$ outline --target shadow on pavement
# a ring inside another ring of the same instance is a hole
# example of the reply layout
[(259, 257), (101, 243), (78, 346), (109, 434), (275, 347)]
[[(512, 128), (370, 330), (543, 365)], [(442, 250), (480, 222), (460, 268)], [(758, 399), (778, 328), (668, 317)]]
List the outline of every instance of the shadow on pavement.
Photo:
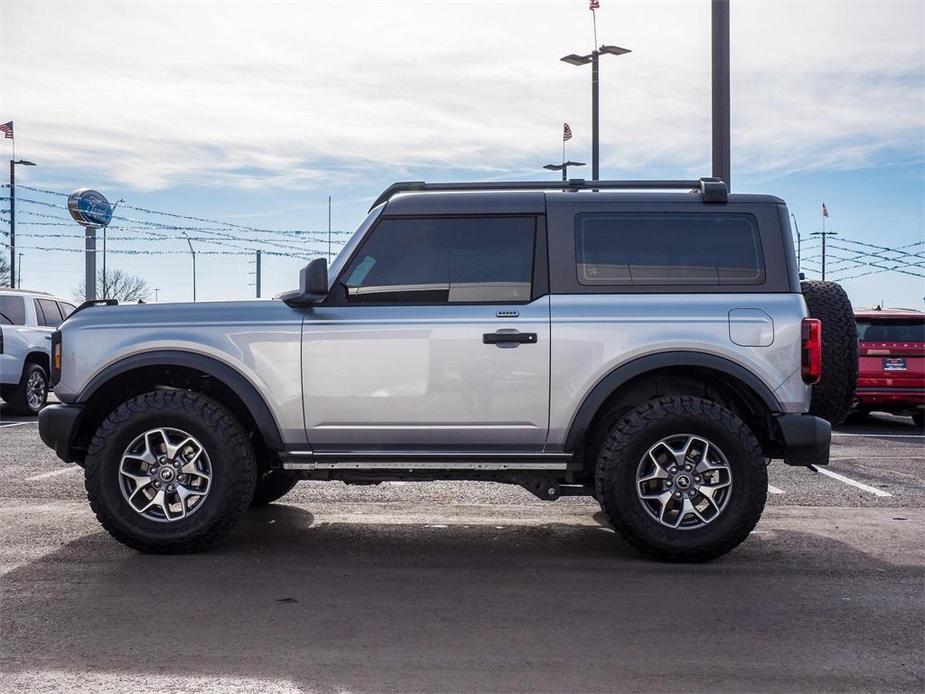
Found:
[(224, 543), (209, 553), (189, 556), (143, 556), (126, 549), (101, 532), (87, 535), (5, 576), (2, 607), (4, 672), (43, 671), (112, 673), (116, 678), (153, 676), (240, 677), (285, 680), (306, 691), (509, 691), (720, 690), (735, 691), (917, 688), (921, 683), (921, 569), (881, 563), (843, 544), (810, 534), (778, 532), (754, 536), (734, 554), (707, 565), (670, 565), (641, 559), (604, 527), (552, 525), (526, 527), (316, 524), (311, 514), (296, 508), (277, 505), (254, 511)]

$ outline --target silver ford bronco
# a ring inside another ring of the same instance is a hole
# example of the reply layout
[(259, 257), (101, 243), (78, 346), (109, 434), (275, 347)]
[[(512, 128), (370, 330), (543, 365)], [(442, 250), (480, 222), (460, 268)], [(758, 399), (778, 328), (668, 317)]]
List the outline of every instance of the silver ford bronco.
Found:
[(301, 479), (373, 484), (388, 480), (487, 480), (518, 484), (546, 501), (570, 494), (596, 497), (613, 527), (635, 548), (659, 558), (692, 562), (717, 557), (741, 543), (757, 523), (766, 501), (768, 460), (806, 466), (828, 463), (831, 424), (847, 416), (853, 395), (857, 343), (851, 306), (838, 284), (799, 282), (786, 205), (771, 195), (728, 194), (716, 178), (691, 181), (590, 181), (465, 184), (399, 183), (387, 189), (329, 269), (324, 258), (311, 261), (300, 275), (300, 287), (273, 300), (119, 306), (106, 300), (79, 307), (53, 335), (52, 378), (59, 403), (40, 412), (40, 437), (63, 460), (84, 466), (89, 503), (104, 527), (124, 544), (147, 553), (200, 550), (231, 529), (249, 506), (278, 500)]

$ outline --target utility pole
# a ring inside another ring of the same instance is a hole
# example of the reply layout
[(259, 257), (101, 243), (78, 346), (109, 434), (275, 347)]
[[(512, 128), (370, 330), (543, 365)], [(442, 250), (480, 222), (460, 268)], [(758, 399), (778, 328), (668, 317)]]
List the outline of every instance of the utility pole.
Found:
[(188, 243), (192, 257), (192, 282), (193, 302), (196, 302), (197, 298), (196, 287), (196, 253), (192, 246), (191, 241), (187, 233), (184, 231), (183, 233)]
[(833, 236), (837, 235), (837, 232), (823, 230), (822, 232), (814, 232), (810, 235), (817, 236), (821, 236), (821, 253), (822, 257), (821, 268), (822, 268), (821, 275), (822, 282), (826, 280), (826, 240), (828, 236)]
[(328, 195), (328, 251), (327, 256), (329, 264), (330, 262), (332, 251), (332, 196)]
[(18, 285), (16, 268), (17, 256), (15, 238), (15, 167), (18, 165), (31, 166), (35, 166), (34, 162), (23, 160), (16, 160), (10, 159), (10, 203), (9, 207), (10, 213), (10, 288), (16, 288)]
[(261, 298), (261, 251), (257, 249), (256, 254), (256, 298)]
[(731, 190), (731, 141), (730, 118), (730, 33), (729, 0), (712, 0), (712, 152), (713, 176), (721, 179), (726, 183), (727, 189)]
[(801, 271), (801, 238), (797, 221), (795, 214), (791, 212), (791, 217), (793, 221), (797, 239), (797, 250), (798, 268), (798, 272)]
[(158, 299), (160, 288), (154, 288), (155, 296), (155, 303), (158, 303)]
[(18, 256), (18, 269), (17, 286), (22, 289), (22, 282), (21, 273), (23, 264), (22, 261), (23, 253), (19, 251)]

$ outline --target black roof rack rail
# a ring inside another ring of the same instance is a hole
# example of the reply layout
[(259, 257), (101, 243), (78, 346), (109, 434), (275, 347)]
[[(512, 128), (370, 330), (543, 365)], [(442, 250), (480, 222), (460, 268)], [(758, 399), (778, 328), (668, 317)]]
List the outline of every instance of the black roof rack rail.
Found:
[(419, 181), (397, 182), (392, 184), (375, 200), (370, 209), (386, 202), (398, 193), (423, 191), (436, 192), (485, 191), (493, 191), (598, 190), (677, 190), (686, 189), (700, 193), (704, 202), (728, 202), (727, 186), (720, 178), (702, 177), (694, 180), (599, 180), (571, 179), (562, 182), (544, 181), (500, 182), (430, 183)]
[(83, 302), (67, 316), (70, 317), (87, 308), (99, 306), (109, 306), (118, 305), (118, 300), (111, 298), (104, 299), (88, 300)]

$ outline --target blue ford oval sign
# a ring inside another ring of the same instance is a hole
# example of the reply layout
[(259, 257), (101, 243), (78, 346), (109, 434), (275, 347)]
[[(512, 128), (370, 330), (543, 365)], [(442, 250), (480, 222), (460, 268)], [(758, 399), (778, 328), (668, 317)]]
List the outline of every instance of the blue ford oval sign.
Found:
[(89, 227), (106, 227), (112, 219), (112, 207), (105, 197), (95, 190), (82, 188), (74, 191), (68, 198), (68, 209), (72, 217), (78, 224)]

